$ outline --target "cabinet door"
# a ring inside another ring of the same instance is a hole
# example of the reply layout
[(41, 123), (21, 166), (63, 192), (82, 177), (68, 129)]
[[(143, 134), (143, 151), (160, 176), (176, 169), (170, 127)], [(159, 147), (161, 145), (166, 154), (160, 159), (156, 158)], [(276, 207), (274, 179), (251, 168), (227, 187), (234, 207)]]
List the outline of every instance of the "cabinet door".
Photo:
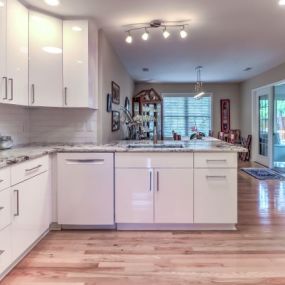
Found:
[(120, 169), (116, 169), (115, 180), (116, 206), (115, 204), (116, 222), (119, 223), (153, 223), (153, 213), (154, 215), (153, 206), (153, 170), (147, 169)]
[(11, 226), (9, 226), (4, 229), (0, 231), (0, 280), (1, 278), (1, 274), (9, 267), (12, 262), (12, 254), (11, 235)]
[(59, 154), (58, 159), (58, 220), (60, 224), (67, 225), (114, 225), (114, 181), (113, 154), (87, 154), (74, 154)]
[(30, 54), (29, 65), (29, 105), (34, 106), (59, 107), (63, 105), (62, 78), (62, 20), (53, 17), (30, 11), (29, 16), (29, 50)]
[(88, 73), (88, 21), (63, 21), (63, 69), (64, 91), (64, 106), (69, 107), (88, 107), (89, 90), (88, 85), (89, 84)]
[(237, 223), (237, 169), (194, 169), (194, 223), (216, 223), (233, 224)]
[(6, 13), (7, 11), (6, 0), (0, 0), (0, 77), (0, 103), (6, 103), (7, 99), (8, 99), (7, 88), (7, 84), (6, 63)]
[(48, 171), (13, 187), (12, 189), (14, 196), (14, 219), (12, 225), (12, 240), (13, 258), (15, 259), (18, 257), (30, 246), (47, 230), (48, 230), (51, 219), (51, 196), (48, 177)]
[(7, 65), (8, 87), (8, 98), (7, 103), (13, 104), (24, 105), (28, 106), (28, 11), (26, 7), (25, 7), (16, 0), (8, 0), (7, 3)]
[(155, 223), (193, 223), (193, 169), (155, 169)]

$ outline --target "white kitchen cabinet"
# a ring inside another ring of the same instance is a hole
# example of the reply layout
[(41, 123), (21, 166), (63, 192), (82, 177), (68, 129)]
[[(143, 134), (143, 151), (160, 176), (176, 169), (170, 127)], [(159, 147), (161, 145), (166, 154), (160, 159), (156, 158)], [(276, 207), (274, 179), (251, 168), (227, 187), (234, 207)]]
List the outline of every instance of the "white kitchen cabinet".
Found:
[(1, 47), (0, 56), (1, 82), (1, 100), (0, 102), (8, 104), (28, 105), (28, 11), (26, 7), (21, 4), (18, 0), (8, 0), (3, 2), (3, 7), (0, 7), (0, 15), (1, 27), (0, 43)]
[(237, 169), (229, 169), (194, 169), (194, 222), (198, 224), (208, 223), (207, 224), (213, 223), (216, 224), (237, 224)]
[(123, 169), (117, 168), (115, 176), (116, 186), (116, 223), (153, 223), (154, 211), (154, 202), (153, 198), (154, 188), (153, 177), (154, 173), (152, 169), (145, 168), (137, 169)]
[(185, 223), (183, 224), (193, 223), (193, 169), (155, 169), (155, 222), (158, 223)]
[[(11, 241), (12, 235), (11, 230), (11, 226), (7, 226), (7, 227), (0, 231), (0, 281), (4, 271), (11, 265), (12, 261), (12, 245)], [(0, 282), (1, 284), (1, 280)]]
[(96, 27), (93, 22), (85, 20), (71, 20), (67, 21), (63, 21), (63, 67), (64, 107), (97, 108), (98, 88), (98, 32)]
[(51, 220), (51, 194), (48, 171), (31, 178), (12, 187), (13, 199), (14, 203), (13, 208), (13, 212), (14, 218), (12, 224), (12, 257), (14, 261), (16, 259), (21, 255), (46, 231), (48, 231)]
[(29, 15), (29, 105), (32, 106), (59, 107), (63, 107), (63, 92), (62, 63), (63, 59), (62, 50), (62, 20), (30, 10)]
[(7, 189), (0, 191), (0, 231), (6, 227), (11, 224), (12, 218), (12, 210), (11, 212), (12, 205), (11, 192), (10, 188), (7, 188)]
[(111, 153), (63, 153), (58, 155), (58, 220), (59, 224), (80, 226), (85, 225), (89, 226), (104, 225), (114, 225), (114, 155)]

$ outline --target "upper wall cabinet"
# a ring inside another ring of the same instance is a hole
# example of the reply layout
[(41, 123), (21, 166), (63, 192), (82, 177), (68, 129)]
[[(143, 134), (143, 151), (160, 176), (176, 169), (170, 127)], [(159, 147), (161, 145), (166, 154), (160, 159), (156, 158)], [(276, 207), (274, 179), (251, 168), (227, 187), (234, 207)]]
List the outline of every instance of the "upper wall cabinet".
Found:
[(30, 11), (29, 18), (29, 96), (29, 105), (32, 106), (57, 107), (63, 107), (63, 101), (62, 68), (63, 68), (62, 63), (63, 59), (62, 56), (62, 20), (36, 12)]
[(28, 10), (16, 0), (0, 0), (0, 20), (1, 24), (0, 29), (0, 61), (1, 83), (0, 89), (1, 97), (0, 102), (4, 103), (22, 105), (28, 105)]
[(64, 95), (64, 106), (67, 107), (92, 108), (97, 108), (98, 78), (98, 32), (96, 27), (93, 22), (78, 20), (72, 21), (63, 21), (63, 69)]

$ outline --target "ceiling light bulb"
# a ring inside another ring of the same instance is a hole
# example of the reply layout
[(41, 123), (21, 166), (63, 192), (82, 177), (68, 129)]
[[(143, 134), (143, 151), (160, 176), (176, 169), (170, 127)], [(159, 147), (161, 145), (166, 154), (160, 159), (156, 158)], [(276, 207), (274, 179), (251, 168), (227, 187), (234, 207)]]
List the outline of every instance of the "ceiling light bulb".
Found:
[(183, 39), (187, 37), (188, 33), (185, 31), (184, 26), (180, 32), (181, 39), (182, 37)]
[(44, 0), (45, 3), (50, 6), (58, 6), (60, 3), (60, 1), (58, 0)]
[(82, 31), (82, 28), (78, 26), (74, 26), (73, 25), (72, 30), (78, 32)]
[(163, 36), (166, 40), (170, 35), (170, 34), (165, 28), (163, 32)]
[(146, 29), (142, 36), (142, 38), (145, 42), (146, 41), (149, 39), (149, 33)]
[(279, 0), (279, 4), (280, 6), (284, 6), (285, 4), (285, 0)]
[(129, 44), (131, 44), (133, 41), (133, 39), (130, 33), (129, 32), (126, 38), (126, 42)]

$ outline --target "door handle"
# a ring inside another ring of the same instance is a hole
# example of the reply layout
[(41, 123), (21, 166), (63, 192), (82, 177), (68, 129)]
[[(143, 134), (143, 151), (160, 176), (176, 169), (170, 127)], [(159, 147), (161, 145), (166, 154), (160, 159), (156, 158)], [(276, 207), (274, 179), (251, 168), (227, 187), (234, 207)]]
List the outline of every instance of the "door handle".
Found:
[(11, 90), (11, 96), (9, 100), (9, 101), (13, 101), (13, 95), (14, 97), (13, 91), (14, 93), (13, 88), (14, 82), (12, 78), (9, 79), (11, 86), (10, 84)]
[(150, 181), (149, 190), (151, 193), (152, 191), (152, 171), (149, 172), (150, 176), (149, 175), (150, 180), (149, 183)]
[(14, 193), (16, 193), (17, 200), (16, 213), (13, 215), (16, 217), (20, 215), (19, 210), (19, 190), (14, 190)]
[(31, 95), (32, 99), (32, 104), (36, 103), (35, 102), (35, 84), (33, 84), (31, 85), (32, 93)]
[(64, 90), (64, 104), (67, 106), (68, 105), (67, 100), (67, 87), (65, 87)]
[(41, 165), (42, 164), (38, 165), (35, 167), (29, 169), (25, 169), (26, 172), (28, 172), (36, 170), (40, 168), (41, 167), (43, 166)]
[(157, 192), (159, 192), (159, 185), (160, 187), (159, 182), (160, 174), (158, 170), (157, 172)]
[(7, 77), (3, 77), (1, 78), (5, 80), (5, 97), (3, 97), (3, 100), (7, 100), (8, 98), (8, 78)]

